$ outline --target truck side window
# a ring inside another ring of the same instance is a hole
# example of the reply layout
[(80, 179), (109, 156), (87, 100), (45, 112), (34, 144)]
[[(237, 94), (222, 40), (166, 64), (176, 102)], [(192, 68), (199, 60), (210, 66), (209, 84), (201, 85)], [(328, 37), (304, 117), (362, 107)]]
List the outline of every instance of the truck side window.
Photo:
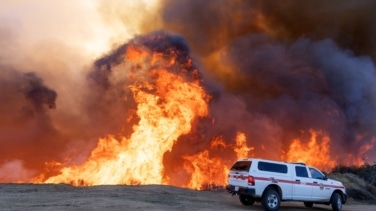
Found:
[(258, 163), (258, 169), (262, 171), (265, 171), (279, 173), (287, 173), (288, 171), (287, 165), (280, 164), (276, 163), (266, 162), (261, 161), (259, 162)]
[(304, 177), (308, 178), (308, 174), (307, 169), (306, 167), (299, 166), (295, 166), (295, 170), (297, 178), (298, 177)]

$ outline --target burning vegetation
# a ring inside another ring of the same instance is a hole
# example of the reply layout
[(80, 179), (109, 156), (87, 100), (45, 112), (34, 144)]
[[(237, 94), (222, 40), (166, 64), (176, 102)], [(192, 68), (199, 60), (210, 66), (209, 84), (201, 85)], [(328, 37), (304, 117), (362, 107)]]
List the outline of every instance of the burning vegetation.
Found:
[[(47, 82), (55, 60), (47, 60), (52, 63), (41, 65), (33, 60), (32, 67), (42, 69), (33, 71), (11, 62), (4, 62), (8, 57), (0, 51), (0, 81), (3, 87), (0, 93), (1, 104), (0, 135), (0, 182), (68, 183), (73, 185), (130, 184), (165, 184), (202, 190), (208, 186), (225, 184), (229, 167), (238, 158), (251, 157), (308, 163), (328, 172), (337, 165), (363, 165), (366, 160), (375, 160), (376, 124), (376, 74), (374, 49), (363, 43), (354, 43), (359, 38), (369, 39), (370, 46), (375, 44), (375, 37), (368, 34), (376, 31), (374, 11), (368, 9), (375, 4), (372, 0), (361, 3), (350, 1), (340, 5), (326, 2), (316, 3), (289, 1), (279, 7), (260, 1), (207, 1), (204, 8), (201, 1), (191, 0), (161, 2), (161, 18), (155, 20), (158, 28), (149, 27), (136, 36), (95, 61), (79, 75), (85, 75), (78, 81)], [(363, 23), (362, 32), (355, 27), (347, 15), (348, 10), (355, 14), (356, 23)], [(338, 20), (327, 23), (328, 8), (337, 15)], [(311, 20), (303, 25), (292, 17)], [(65, 72), (68, 65), (55, 69), (60, 73)], [(342, 39), (344, 33), (349, 39)], [(7, 46), (0, 40), (0, 46)]]

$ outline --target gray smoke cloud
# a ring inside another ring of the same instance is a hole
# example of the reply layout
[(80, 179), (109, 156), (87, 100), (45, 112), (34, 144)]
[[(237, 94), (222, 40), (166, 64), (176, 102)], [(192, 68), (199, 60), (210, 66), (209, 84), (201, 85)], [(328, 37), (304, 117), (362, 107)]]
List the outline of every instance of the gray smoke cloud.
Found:
[[(370, 56), (356, 56), (350, 51), (345, 51), (339, 48), (333, 41), (327, 40), (315, 43), (311, 43), (305, 40), (297, 43), (292, 48), (298, 52), (295, 56), (300, 57), (307, 57), (308, 62), (313, 66), (322, 70), (324, 76), (332, 93), (331, 97), (341, 109), (346, 118), (346, 126), (345, 137), (343, 137), (344, 143), (349, 145), (350, 149), (357, 149), (357, 145), (360, 146), (367, 143), (372, 143), (372, 139), (376, 136), (376, 124), (374, 120), (376, 116), (376, 71), (374, 62)], [(310, 49), (304, 55), (304, 49)], [(358, 135), (363, 136), (362, 138), (357, 138)], [(353, 143), (355, 139), (357, 143)]]
[(215, 97), (211, 104), (212, 114), (216, 120), (215, 124), (204, 128), (208, 134), (229, 134), (226, 139), (230, 144), (237, 130), (244, 131), (247, 135), (249, 145), (256, 146), (257, 156), (273, 157), (262, 151), (260, 145), (273, 146), (272, 152), (286, 152), (293, 138), (306, 136), (301, 132), (311, 129), (324, 132), (330, 136), (333, 157), (337, 157), (337, 162), (351, 163), (349, 155), (372, 162), (376, 159), (375, 152), (376, 127), (374, 121), (376, 113), (375, 89), (376, 79), (375, 72), (376, 16), (372, 8), (376, 7), (374, 1), (296, 1), (292, 0), (280, 2), (254, 1), (186, 1), (164, 1), (163, 16), (164, 25), (166, 29), (185, 36), (192, 48), (192, 52), (200, 58), (203, 64), (201, 69), (205, 75), (218, 83), (223, 88), (211, 90)]
[(339, 0), (330, 1), (320, 0), (315, 1), (311, 0), (306, 1), (290, 0), (279, 2), (273, 2), (258, 0), (251, 0), (231, 1), (223, 0), (204, 2), (197, 0), (190, 1), (186, 0), (179, 1), (165, 0), (163, 10), (163, 17), (164, 25), (167, 29), (179, 32), (184, 35), (196, 51), (202, 54), (207, 54), (228, 44), (234, 40), (242, 36), (257, 32), (266, 33), (272, 36), (277, 40), (283, 42), (294, 42), (301, 37), (305, 37), (315, 41), (326, 39), (333, 39), (341, 48), (350, 49), (359, 55), (368, 55), (375, 59), (375, 48), (376, 42), (374, 38), (376, 31), (375, 23), (376, 17), (374, 10), (376, 3), (371, 0), (360, 1), (350, 0), (343, 1)]
[[(8, 160), (18, 165), (22, 164), (18, 160), (26, 161), (32, 158), (38, 162), (26, 162), (26, 166), (30, 168), (40, 168), (44, 165), (44, 161), (51, 155), (47, 146), (52, 146), (56, 149), (63, 144), (58, 141), (61, 137), (53, 125), (49, 112), (56, 108), (56, 103), (57, 95), (56, 91), (45, 85), (42, 79), (36, 74), (32, 72), (24, 73), (12, 68), (4, 66), (0, 66), (0, 85), (1, 83), (0, 99), (1, 103), (0, 108), (1, 113), (0, 126), (0, 155), (1, 163), (7, 163)], [(17, 178), (17, 175), (13, 175), (15, 179), (23, 179), (30, 174), (25, 171), (22, 178)], [(10, 177), (11, 172), (4, 177)], [(40, 154), (36, 155), (37, 150)]]

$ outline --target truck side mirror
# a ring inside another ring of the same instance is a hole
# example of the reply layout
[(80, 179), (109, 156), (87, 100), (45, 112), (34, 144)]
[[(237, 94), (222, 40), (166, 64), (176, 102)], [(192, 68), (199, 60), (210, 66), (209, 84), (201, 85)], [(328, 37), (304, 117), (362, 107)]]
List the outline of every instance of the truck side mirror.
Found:
[(328, 180), (327, 174), (324, 174), (323, 180)]

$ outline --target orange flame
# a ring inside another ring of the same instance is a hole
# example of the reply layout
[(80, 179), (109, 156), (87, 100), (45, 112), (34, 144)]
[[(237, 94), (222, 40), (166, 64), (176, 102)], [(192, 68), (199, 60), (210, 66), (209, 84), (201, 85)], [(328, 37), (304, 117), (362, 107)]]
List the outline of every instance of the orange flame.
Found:
[[(56, 176), (51, 177), (44, 181), (47, 183), (69, 183), (75, 185), (123, 184), (164, 184), (163, 171), (163, 157), (164, 153), (170, 150), (177, 139), (183, 134), (190, 132), (191, 128), (191, 124), (197, 117), (206, 116), (208, 112), (207, 101), (208, 97), (205, 92), (199, 85), (199, 81), (187, 82), (183, 76), (176, 75), (168, 71), (169, 65), (172, 65), (171, 58), (165, 60), (161, 55), (157, 55), (143, 48), (136, 46), (128, 46), (126, 57), (129, 61), (134, 62), (154, 79), (154, 83), (143, 81), (130, 86), (129, 88), (132, 92), (137, 105), (137, 114), (140, 119), (137, 125), (133, 127), (134, 133), (128, 138), (124, 137), (118, 140), (111, 136), (99, 140), (97, 147), (93, 150), (88, 160), (84, 164), (77, 166), (65, 167), (61, 169), (61, 174)], [(150, 70), (147, 62), (151, 61), (159, 67), (152, 67)]]
[(184, 167), (186, 171), (191, 173), (191, 178), (189, 183), (187, 187), (199, 190), (203, 189), (207, 189), (209, 187), (213, 185), (220, 184), (225, 184), (226, 178), (228, 171), (228, 166), (224, 163), (222, 158), (218, 157), (210, 157), (208, 149), (204, 151), (194, 155), (190, 156), (184, 156), (183, 158), (190, 162), (184, 162)]
[[(166, 152), (170, 151), (178, 138), (191, 132), (193, 122), (198, 118), (208, 116), (208, 103), (210, 97), (201, 86), (197, 73), (192, 67), (191, 59), (186, 59), (184, 64), (179, 63), (177, 49), (171, 49), (167, 52), (156, 53), (143, 46), (134, 43), (128, 45), (124, 57), (125, 62), (115, 68), (111, 80), (127, 77), (135, 83), (124, 88), (131, 92), (137, 105), (135, 112), (130, 112), (130, 116), (125, 118), (125, 125), (136, 115), (139, 122), (132, 126), (133, 132), (129, 137), (109, 135), (99, 140), (97, 145), (84, 164), (69, 167), (66, 163), (54, 162), (46, 163), (46, 170), (36, 178), (33, 182), (58, 183), (68, 183), (74, 185), (132, 184), (169, 184), (170, 180), (169, 175), (164, 175), (164, 165), (163, 158)], [(336, 165), (336, 161), (331, 154), (329, 137), (323, 131), (315, 131), (311, 129), (309, 133), (309, 140), (297, 139), (292, 140), (286, 154), (280, 151), (267, 154), (264, 144), (248, 146), (246, 133), (238, 131), (235, 138), (235, 144), (228, 144), (221, 136), (213, 137), (206, 148), (192, 155), (182, 155), (183, 163), (182, 168), (190, 179), (177, 185), (194, 189), (205, 189), (214, 185), (225, 185), (230, 166), (236, 159), (259, 156), (261, 158), (267, 158), (273, 153), (277, 153), (275, 157), (280, 156), (281, 160), (296, 162), (300, 161), (328, 171)], [(368, 151), (376, 141), (375, 139), (371, 145), (366, 145), (360, 150)], [(58, 169), (58, 175), (50, 177), (46, 175), (55, 174)], [(254, 147), (259, 147), (261, 151), (256, 151)], [(189, 72), (191, 78), (186, 77)]]
[(246, 137), (244, 133), (238, 132), (236, 138), (236, 144), (234, 148), (234, 150), (236, 153), (238, 159), (243, 158), (245, 158), (250, 157), (249, 153), (255, 148), (253, 147), (248, 147), (246, 141)]
[[(287, 153), (287, 161), (292, 162), (305, 162), (306, 164), (314, 166), (322, 169), (323, 170), (329, 170), (333, 168), (336, 164), (336, 163), (332, 158), (330, 154), (330, 144), (329, 146), (330, 141), (329, 137), (322, 132), (317, 132), (311, 129), (309, 132), (311, 136), (309, 142), (305, 144), (298, 139), (294, 139), (290, 145), (289, 150)], [(317, 138), (321, 136), (321, 139)]]
[(206, 150), (203, 151), (191, 156), (185, 156), (183, 157), (187, 162), (184, 163), (184, 167), (186, 171), (190, 173), (191, 177), (190, 181), (187, 187), (195, 189), (205, 189), (209, 188), (214, 185), (222, 184), (222, 185), (226, 183), (227, 177), (229, 170), (230, 165), (232, 164), (233, 160), (226, 160), (222, 157), (211, 156), (210, 152), (214, 149), (231, 149), (237, 154), (237, 159), (249, 157), (255, 155), (250, 155), (250, 151), (254, 149), (253, 147), (248, 147), (246, 141), (246, 137), (244, 133), (238, 132), (236, 138), (236, 145), (232, 146), (225, 143), (221, 137), (217, 137), (212, 140), (210, 144), (210, 151)]

